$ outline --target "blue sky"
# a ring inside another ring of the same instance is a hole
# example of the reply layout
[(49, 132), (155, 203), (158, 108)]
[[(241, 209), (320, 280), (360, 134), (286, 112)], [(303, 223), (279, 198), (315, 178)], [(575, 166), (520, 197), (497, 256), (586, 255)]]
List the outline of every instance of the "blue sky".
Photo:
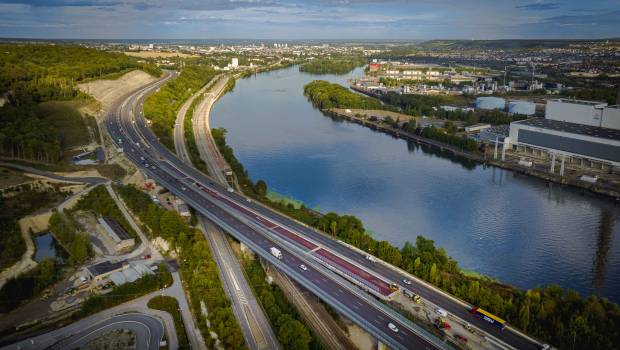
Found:
[(374, 0), (184, 0), (0, 0), (0, 37), (51, 38), (124, 38), (147, 39), (152, 38), (173, 39), (177, 38), (192, 39), (242, 38), (271, 39), (490, 39), (513, 38), (599, 38), (620, 37), (620, 0), (614, 0), (547, 0)]

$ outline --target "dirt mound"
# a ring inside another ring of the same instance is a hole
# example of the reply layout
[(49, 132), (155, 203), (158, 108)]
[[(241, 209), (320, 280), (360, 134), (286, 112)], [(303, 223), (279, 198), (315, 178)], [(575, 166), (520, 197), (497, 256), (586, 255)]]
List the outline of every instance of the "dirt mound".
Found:
[(135, 70), (126, 74), (115, 80), (98, 80), (78, 85), (78, 87), (81, 91), (91, 95), (98, 101), (101, 103), (101, 107), (105, 110), (116, 100), (123, 95), (128, 93), (137, 88), (145, 85), (155, 80), (154, 77), (140, 70)]

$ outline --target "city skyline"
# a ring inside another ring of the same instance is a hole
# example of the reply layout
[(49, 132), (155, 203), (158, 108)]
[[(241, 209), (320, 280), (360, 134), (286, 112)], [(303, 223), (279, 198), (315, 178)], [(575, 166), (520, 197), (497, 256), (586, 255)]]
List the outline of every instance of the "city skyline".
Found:
[(396, 39), (405, 40), (460, 39), (612, 38), (620, 36), (620, 3), (612, 1), (596, 1), (585, 8), (577, 1), (485, 1), (467, 4), (453, 0), (444, 0), (435, 2), (390, 0), (379, 2), (363, 0), (226, 0), (173, 2), (161, 0), (147, 2), (140, 0), (121, 1), (113, 0), (0, 0), (0, 19), (1, 37), (36, 38), (118, 39), (123, 38), (148, 39), (272, 39)]

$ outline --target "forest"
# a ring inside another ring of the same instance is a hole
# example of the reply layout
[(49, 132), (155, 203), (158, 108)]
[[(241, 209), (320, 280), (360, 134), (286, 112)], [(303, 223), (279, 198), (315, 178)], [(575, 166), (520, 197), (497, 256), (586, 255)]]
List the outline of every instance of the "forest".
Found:
[(77, 84), (90, 79), (104, 78), (112, 74), (133, 69), (142, 69), (154, 75), (158, 75), (162, 72), (156, 66), (139, 62), (135, 59), (120, 53), (105, 52), (76, 45), (4, 44), (0, 46), (0, 97), (6, 98), (6, 102), (0, 108), (0, 155), (16, 158), (41, 161), (53, 163), (60, 159), (64, 151), (74, 140), (62, 130), (63, 125), (75, 124), (75, 113), (71, 115), (63, 111), (57, 115), (51, 115), (50, 106), (40, 105), (47, 101), (64, 101), (89, 98), (77, 90)]
[(68, 252), (69, 256), (68, 263), (75, 266), (81, 265), (94, 256), (94, 252), (92, 248), (91, 242), (87, 234), (80, 232), (79, 227), (72, 217), (60, 212), (54, 211), (49, 221), (49, 230), (53, 233), (54, 237), (64, 249)]
[(214, 77), (216, 73), (211, 67), (204, 65), (189, 65), (183, 69), (178, 77), (169, 81), (155, 93), (149, 96), (146, 100), (144, 106), (144, 116), (152, 122), (151, 127), (153, 131), (164, 145), (173, 150), (174, 150), (173, 131), (177, 113), (183, 103)]
[(358, 67), (365, 65), (367, 61), (363, 58), (321, 58), (312, 60), (299, 66), (299, 71), (314, 74), (335, 74), (340, 75), (348, 73)]
[(340, 85), (321, 80), (315, 80), (304, 86), (304, 93), (312, 104), (319, 109), (340, 108), (371, 109), (385, 109), (378, 100), (351, 92), (347, 88)]
[[(32, 188), (29, 184), (18, 186), (16, 194), (6, 197), (0, 194), (0, 271), (8, 267), (18, 261), (26, 251), (26, 246), (21, 234), (17, 221), (20, 218), (43, 208), (49, 207), (63, 199), (62, 194), (52, 189), (47, 189), (43, 191)], [(0, 169), (0, 176), (5, 174), (5, 169)]]
[[(444, 249), (435, 247), (434, 242), (421, 236), (417, 236), (415, 243), (406, 242), (402, 248), (395, 247), (391, 243), (374, 239), (364, 226), (360, 219), (350, 215), (340, 215), (332, 212), (324, 214), (320, 214), (303, 206), (296, 208), (291, 204), (272, 201), (263, 194), (268, 186), (261, 180), (263, 190), (257, 192), (258, 184), (253, 184), (245, 170), (241, 166), (232, 168), (240, 182), (253, 185), (242, 189), (246, 194), (279, 211), (327, 234), (359, 248), (432, 284), (473, 305), (479, 306), (507, 320), (511, 325), (560, 348), (589, 349), (615, 349), (620, 342), (620, 306), (604, 298), (596, 296), (581, 297), (577, 292), (554, 285), (524, 290), (484, 277), (469, 276), (460, 269), (457, 262), (446, 254)], [(231, 151), (222, 155), (230, 163), (235, 154)], [(218, 147), (227, 146), (224, 138), (219, 142)]]

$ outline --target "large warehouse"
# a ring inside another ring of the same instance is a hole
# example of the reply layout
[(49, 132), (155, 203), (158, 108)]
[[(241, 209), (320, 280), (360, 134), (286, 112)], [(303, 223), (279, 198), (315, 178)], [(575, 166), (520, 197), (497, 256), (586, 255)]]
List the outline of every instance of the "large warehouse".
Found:
[(601, 165), (599, 166), (609, 165), (613, 167), (620, 167), (620, 109), (616, 106), (609, 106), (605, 103), (559, 99), (547, 102), (546, 118), (535, 118), (510, 123), (509, 142), (517, 148), (526, 148), (569, 157), (589, 161), (592, 166)]

